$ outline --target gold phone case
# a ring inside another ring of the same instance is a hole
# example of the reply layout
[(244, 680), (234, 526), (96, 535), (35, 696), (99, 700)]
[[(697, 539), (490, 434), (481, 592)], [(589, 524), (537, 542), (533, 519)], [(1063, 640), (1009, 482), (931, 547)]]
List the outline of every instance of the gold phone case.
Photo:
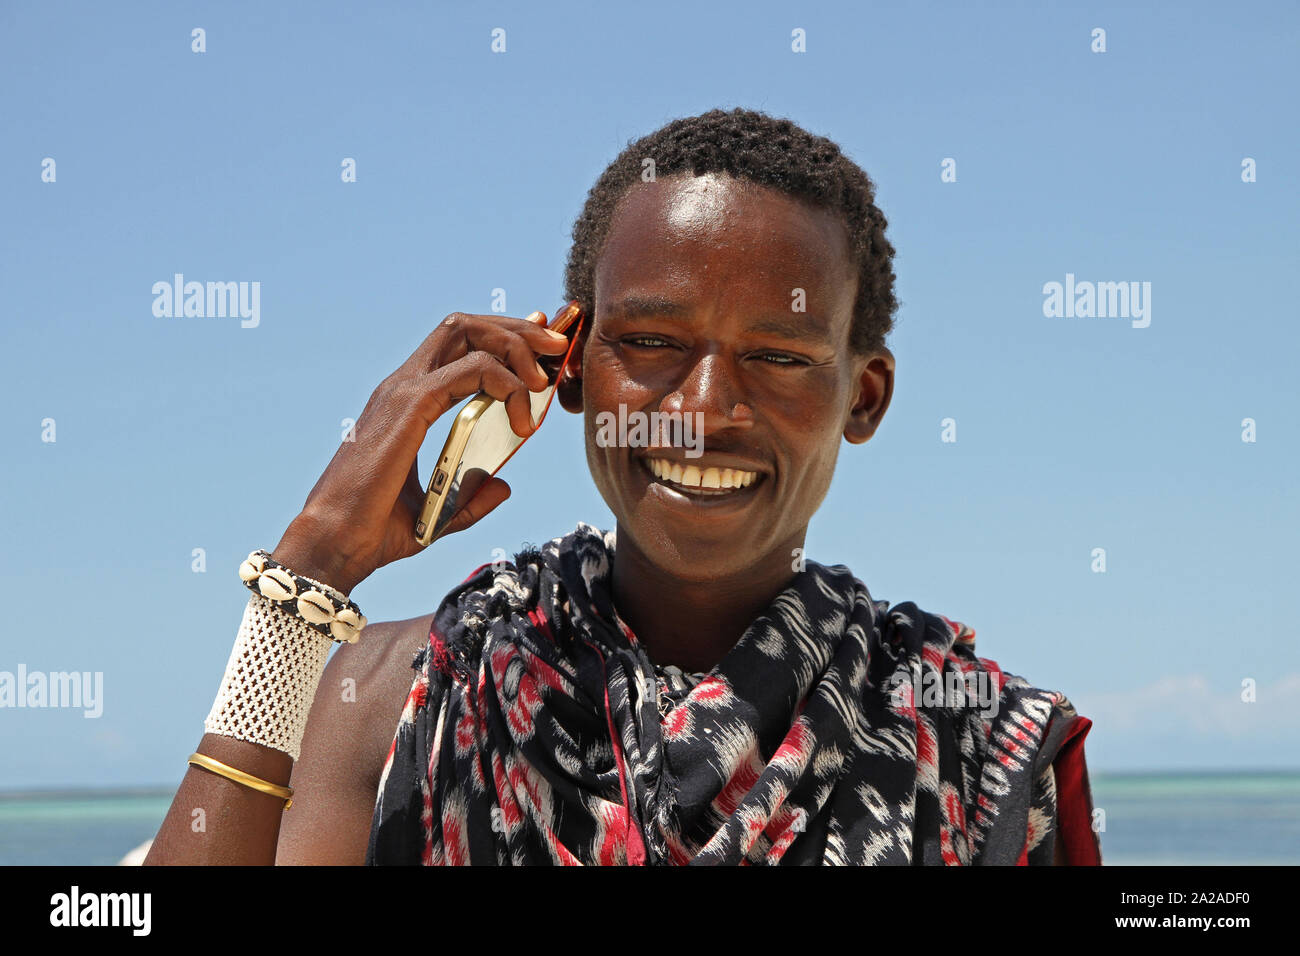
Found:
[[(486, 480), (497, 473), (525, 441), (511, 428), (504, 404), (483, 392), (468, 401), (457, 415), (430, 478), (424, 503), (415, 526), (416, 539), (427, 547), (444, 532), (449, 522), (474, 495)], [(551, 379), (551, 386), (539, 392), (529, 392), (532, 418), (540, 427), (553, 397), (560, 374), (572, 353), (584, 316), (575, 300), (562, 309), (547, 328), (570, 335), (569, 350), (562, 356), (537, 356), (538, 361)]]

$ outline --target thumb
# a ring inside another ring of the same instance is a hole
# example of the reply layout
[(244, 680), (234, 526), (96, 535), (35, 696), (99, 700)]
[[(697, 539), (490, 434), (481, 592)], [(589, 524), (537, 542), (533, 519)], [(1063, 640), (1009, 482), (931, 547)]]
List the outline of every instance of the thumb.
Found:
[(467, 529), (494, 510), (510, 496), (511, 492), (510, 486), (502, 479), (493, 476), (483, 484), (469, 501), (451, 520), (444, 531), (443, 536)]

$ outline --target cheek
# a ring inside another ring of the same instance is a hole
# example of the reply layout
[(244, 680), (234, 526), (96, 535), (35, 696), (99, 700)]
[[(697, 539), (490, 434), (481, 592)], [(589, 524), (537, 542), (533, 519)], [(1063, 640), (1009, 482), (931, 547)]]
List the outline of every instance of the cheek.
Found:
[(806, 404), (792, 403), (785, 408), (796, 405), (805, 411), (801, 414), (783, 412), (779, 422), (772, 422), (786, 436), (787, 468), (786, 479), (791, 488), (802, 494), (824, 495), (832, 480), (843, 435), (844, 424), (841, 408), (842, 395), (832, 382), (823, 388), (809, 389), (806, 394)]
[(792, 486), (802, 492), (821, 490), (828, 486), (833, 476), (837, 456), (834, 436), (804, 431), (800, 436), (801, 442), (790, 446), (792, 472), (789, 476)]
[(641, 408), (645, 400), (644, 393), (629, 377), (625, 368), (612, 351), (593, 342), (589, 344), (584, 355), (583, 397), (584, 401), (584, 441), (587, 464), (598, 489), (612, 510), (620, 494), (615, 484), (615, 475), (620, 474), (618, 462), (625, 451), (616, 446), (602, 446), (596, 439), (601, 430), (598, 416), (605, 414), (606, 421), (611, 415), (617, 422), (619, 405), (624, 405), (629, 411)]
[(625, 405), (629, 411), (643, 408), (653, 397), (651, 390), (639, 384), (613, 350), (592, 344), (584, 355), (584, 402), (588, 411), (586, 416), (589, 428), (594, 435), (595, 427), (594, 421), (596, 413), (608, 411), (617, 415), (619, 404)]

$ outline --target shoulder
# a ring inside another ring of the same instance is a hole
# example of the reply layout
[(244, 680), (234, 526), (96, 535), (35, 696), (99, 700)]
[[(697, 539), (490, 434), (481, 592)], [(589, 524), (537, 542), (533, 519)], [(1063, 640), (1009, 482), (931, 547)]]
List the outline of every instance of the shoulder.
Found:
[(971, 624), (942, 614), (924, 610), (912, 601), (891, 605), (876, 601), (876, 633), (888, 659), (882, 665), (894, 685), (907, 684), (914, 693), (914, 706), (977, 711), (987, 721), (997, 715), (1029, 730), (1026, 719), (1032, 721), (1041, 736), (1051, 721), (1069, 720), (1077, 716), (1064, 692), (1039, 686), (992, 658), (977, 653), (977, 633)]
[(427, 644), (433, 613), (403, 620), (368, 624), (357, 643), (342, 645), (332, 656), (324, 672), (311, 709), (302, 748), (302, 758), (294, 769), (295, 777), (327, 775), (332, 783), (339, 784), (345, 774), (353, 777), (347, 783), (373, 795), (415, 673), (411, 665), (417, 653)]
[[(982, 772), (977, 804), (992, 819), (999, 804), (1015, 789), (1029, 805), (1028, 833), (1013, 838), (1024, 842), (1024, 850), (1017, 863), (1101, 864), (1099, 837), (1092, 827), (1093, 802), (1083, 745), (1093, 722), (1078, 714), (1068, 697), (1060, 691), (1037, 686), (988, 657), (977, 656), (975, 627), (944, 615), (924, 611), (911, 601), (890, 607), (884, 602), (877, 602), (877, 629), (885, 646), (895, 649), (895, 689), (902, 708), (927, 717), (933, 729), (937, 717), (966, 719), (974, 751), (990, 771)], [(1050, 843), (1044, 838), (1056, 827)], [(919, 668), (910, 666), (919, 657)]]
[(403, 620), (368, 623), (357, 643), (340, 645), (337, 651), (331, 658), (329, 666), (345, 669), (369, 676), (392, 667), (399, 661), (406, 670), (410, 670), (413, 657), (427, 641), (434, 614), (429, 613)]
[[(938, 614), (923, 611), (908, 603), (905, 615), (925, 621), (914, 629), (923, 633), (920, 697), (916, 699), (946, 707), (956, 706), (978, 710), (986, 735), (1004, 744), (1009, 753), (999, 759), (1035, 753), (1034, 765), (1040, 773), (1057, 760), (1059, 755), (1077, 749), (1080, 755), (1091, 721), (1079, 714), (1064, 691), (1041, 685), (1002, 666), (997, 660), (976, 654), (976, 630), (969, 624)], [(955, 685), (957, 698), (951, 696)]]
[(386, 720), (391, 714), (391, 721), (380, 728), (390, 741), (415, 673), (412, 666), (416, 654), (427, 644), (434, 614), (430, 613), (399, 621), (383, 622), (367, 625), (357, 643), (340, 647), (329, 661), (317, 695), (325, 695), (326, 710), (338, 713), (343, 721), (354, 724), (361, 721)]

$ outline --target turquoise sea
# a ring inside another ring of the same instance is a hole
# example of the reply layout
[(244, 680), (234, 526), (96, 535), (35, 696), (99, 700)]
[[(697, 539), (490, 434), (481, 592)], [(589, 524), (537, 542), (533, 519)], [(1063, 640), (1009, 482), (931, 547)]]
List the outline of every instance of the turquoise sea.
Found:
[[(1106, 865), (1161, 864), (1300, 864), (1300, 772), (1221, 773), (1091, 774), (1094, 804), (1105, 812), (1102, 848)], [(112, 865), (125, 854), (154, 835), (171, 802), (172, 791), (138, 790), (43, 793), (0, 793), (0, 865)]]

